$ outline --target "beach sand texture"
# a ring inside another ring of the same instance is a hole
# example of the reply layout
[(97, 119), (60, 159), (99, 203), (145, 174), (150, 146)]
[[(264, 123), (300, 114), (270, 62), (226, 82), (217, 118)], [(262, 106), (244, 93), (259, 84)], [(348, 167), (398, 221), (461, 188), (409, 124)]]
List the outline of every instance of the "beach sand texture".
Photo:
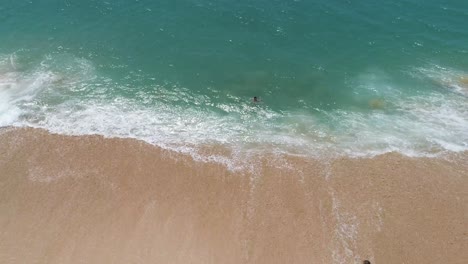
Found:
[(316, 160), (296, 157), (282, 157), (283, 166), (278, 166), (277, 158), (262, 156), (255, 171), (230, 171), (220, 164), (195, 162), (191, 157), (160, 149), (137, 140), (104, 138), (99, 136), (71, 136), (53, 135), (43, 130), (6, 128), (0, 131), (0, 263), (361, 263), (364, 258), (374, 263), (465, 263), (468, 258), (468, 153), (444, 158), (412, 158), (391, 154), (365, 159)]

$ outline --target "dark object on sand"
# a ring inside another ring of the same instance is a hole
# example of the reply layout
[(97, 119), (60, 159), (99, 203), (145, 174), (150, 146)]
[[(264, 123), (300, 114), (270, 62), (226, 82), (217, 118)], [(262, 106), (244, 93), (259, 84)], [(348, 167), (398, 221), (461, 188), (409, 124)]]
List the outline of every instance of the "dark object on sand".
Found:
[(370, 264), (372, 263), (368, 260), (364, 260), (363, 263), (364, 264)]

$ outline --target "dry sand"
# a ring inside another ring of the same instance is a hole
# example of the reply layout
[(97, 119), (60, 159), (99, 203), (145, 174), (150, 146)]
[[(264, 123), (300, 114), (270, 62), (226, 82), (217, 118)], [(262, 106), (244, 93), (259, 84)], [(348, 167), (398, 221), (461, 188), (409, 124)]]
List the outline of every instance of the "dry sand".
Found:
[(252, 263), (361, 263), (363, 259), (370, 259), (372, 263), (466, 263), (468, 256), (468, 153), (460, 154), (447, 159), (411, 158), (390, 154), (370, 159), (345, 159), (322, 161), (290, 157), (285, 159), (289, 165), (279, 170), (271, 157), (261, 157), (262, 164), (255, 173), (229, 171), (220, 164), (194, 162), (189, 156), (163, 150), (136, 140), (124, 139), (106, 139), (98, 136), (74, 137), (49, 134), (43, 130), (6, 128), (0, 131), (0, 263)]

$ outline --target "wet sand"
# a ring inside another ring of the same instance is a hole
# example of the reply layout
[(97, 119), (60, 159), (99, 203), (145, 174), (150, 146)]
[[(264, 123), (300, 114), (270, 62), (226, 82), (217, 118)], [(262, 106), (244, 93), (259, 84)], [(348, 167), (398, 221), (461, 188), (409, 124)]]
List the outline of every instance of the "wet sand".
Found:
[(108, 139), (97, 136), (72, 136), (51, 135), (41, 129), (0, 129), (0, 263), (360, 263), (365, 258), (374, 263), (465, 263), (468, 257), (468, 153), (453, 155), (449, 158), (408, 158), (394, 153), (367, 159), (343, 159), (322, 161), (295, 157), (284, 157), (287, 166), (279, 169), (277, 160), (267, 156), (259, 158), (261, 164), (255, 172), (230, 171), (220, 164), (195, 162), (188, 156), (168, 151), (132, 139)]

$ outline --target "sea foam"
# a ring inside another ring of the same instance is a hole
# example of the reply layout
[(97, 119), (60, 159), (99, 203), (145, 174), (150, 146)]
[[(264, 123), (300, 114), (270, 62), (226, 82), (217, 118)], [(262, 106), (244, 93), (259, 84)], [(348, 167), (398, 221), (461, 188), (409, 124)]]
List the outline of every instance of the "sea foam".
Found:
[(0, 81), (0, 126), (25, 126), (43, 128), (55, 133), (74, 135), (84, 135), (97, 134), (110, 137), (135, 138), (168, 149), (190, 154), (200, 160), (229, 163), (229, 157), (218, 155), (207, 156), (199, 150), (206, 145), (218, 145), (231, 149), (231, 155), (243, 161), (246, 156), (266, 152), (320, 157), (339, 156), (351, 156), (355, 157), (372, 156), (390, 152), (397, 152), (411, 156), (434, 156), (449, 152), (468, 151), (468, 110), (465, 99), (457, 94), (440, 91), (429, 91), (422, 94), (404, 95), (391, 82), (391, 78), (381, 78), (382, 74), (366, 74), (357, 78), (361, 96), (365, 89), (384, 102), (378, 107), (365, 110), (345, 108), (311, 112), (304, 109), (277, 111), (270, 108), (267, 102), (256, 104), (237, 96), (229, 95), (230, 101), (218, 102), (211, 94), (201, 94), (176, 85), (165, 85), (155, 84), (150, 87), (137, 88), (138, 92), (132, 98), (125, 95), (131, 85), (124, 85), (103, 75), (87, 60), (62, 55), (58, 57), (48, 56), (31, 70), (22, 72), (10, 70), (2, 73)]

